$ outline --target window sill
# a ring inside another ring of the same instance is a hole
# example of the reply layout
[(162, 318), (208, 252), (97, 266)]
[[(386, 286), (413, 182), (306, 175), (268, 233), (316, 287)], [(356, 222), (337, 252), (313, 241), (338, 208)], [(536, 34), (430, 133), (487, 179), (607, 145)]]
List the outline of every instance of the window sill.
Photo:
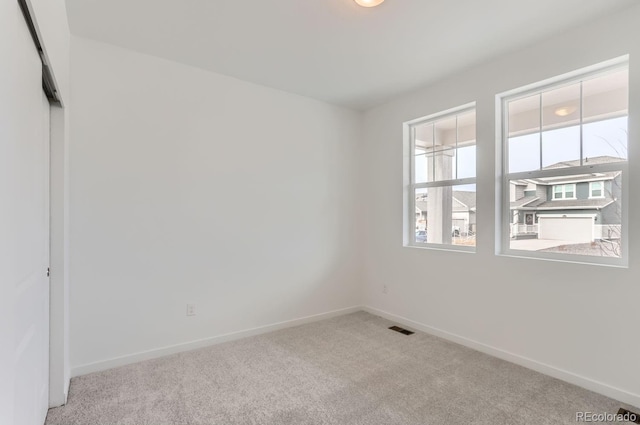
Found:
[(466, 246), (447, 245), (433, 244), (405, 244), (402, 248), (413, 248), (423, 250), (428, 250), (441, 251), (461, 253), (474, 254), (476, 253), (476, 247)]
[(623, 269), (628, 269), (629, 267), (624, 258), (599, 257), (595, 256), (591, 257), (572, 255), (566, 255), (560, 254), (552, 255), (536, 254), (532, 255), (531, 252), (514, 250), (510, 250), (498, 253), (495, 256), (530, 260), (538, 260), (580, 265), (601, 266)]

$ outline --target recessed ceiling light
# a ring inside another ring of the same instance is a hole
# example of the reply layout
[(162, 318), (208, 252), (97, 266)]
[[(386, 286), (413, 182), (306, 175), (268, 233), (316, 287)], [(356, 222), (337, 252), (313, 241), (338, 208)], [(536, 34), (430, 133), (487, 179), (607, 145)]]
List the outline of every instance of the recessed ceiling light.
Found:
[(355, 0), (356, 3), (361, 6), (366, 7), (374, 7), (380, 5), (385, 0)]
[(562, 107), (555, 109), (554, 113), (558, 116), (563, 117), (567, 116), (571, 114), (577, 110), (578, 109), (574, 106), (564, 106), (566, 107)]

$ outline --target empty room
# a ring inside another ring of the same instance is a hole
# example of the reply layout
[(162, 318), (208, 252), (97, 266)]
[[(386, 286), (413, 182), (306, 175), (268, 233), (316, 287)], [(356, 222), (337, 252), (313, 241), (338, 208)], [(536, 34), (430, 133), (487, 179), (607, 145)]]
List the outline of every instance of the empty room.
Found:
[(640, 423), (640, 224), (633, 219), (640, 210), (640, 7), (638, 0), (459, 0), (0, 0), (0, 425), (208, 425), (263, 424), (408, 425)]

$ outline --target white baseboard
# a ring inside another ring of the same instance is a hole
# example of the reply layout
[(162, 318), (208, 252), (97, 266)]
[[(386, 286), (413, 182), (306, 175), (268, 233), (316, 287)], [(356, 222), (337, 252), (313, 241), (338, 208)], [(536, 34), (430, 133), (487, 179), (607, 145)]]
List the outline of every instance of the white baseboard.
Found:
[(364, 310), (360, 305), (347, 308), (304, 317), (245, 330), (178, 344), (158, 348), (78, 366), (72, 367), (71, 373), (72, 377), (80, 376), (146, 360), (152, 359), (214, 345), (274, 331), (343, 315), (352, 313)]
[(373, 314), (429, 334), (437, 336), (490, 355), (536, 371), (581, 387), (633, 406), (640, 407), (640, 395), (629, 392), (609, 385), (553, 366), (497, 348), (445, 331), (414, 321), (410, 319), (371, 307), (365, 306), (363, 310)]

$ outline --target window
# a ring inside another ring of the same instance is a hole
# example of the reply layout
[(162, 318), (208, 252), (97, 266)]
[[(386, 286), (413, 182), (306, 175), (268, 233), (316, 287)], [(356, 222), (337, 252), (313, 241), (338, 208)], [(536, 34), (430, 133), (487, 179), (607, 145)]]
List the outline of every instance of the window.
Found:
[(627, 61), (618, 60), (563, 79), (542, 83), (535, 89), (517, 90), (501, 96), (503, 124), (502, 149), (503, 153), (502, 212), (502, 253), (540, 258), (584, 261), (593, 263), (619, 265), (626, 264), (626, 253), (624, 201), (627, 192), (626, 181), (627, 168), (628, 66)]
[(474, 104), (466, 106), (406, 123), (405, 127), (410, 158), (405, 167), (408, 178), (407, 218), (409, 222), (407, 240), (409, 246), (445, 247), (469, 251), (475, 250), (476, 218), (476, 119)]
[(554, 200), (563, 199), (576, 199), (575, 195), (576, 189), (576, 184), (566, 184), (564, 185), (557, 185), (553, 186), (554, 190), (554, 194), (553, 198)]
[(604, 197), (603, 182), (599, 181), (597, 182), (592, 182), (590, 183), (589, 192), (590, 193), (589, 197), (592, 198), (602, 198)]

